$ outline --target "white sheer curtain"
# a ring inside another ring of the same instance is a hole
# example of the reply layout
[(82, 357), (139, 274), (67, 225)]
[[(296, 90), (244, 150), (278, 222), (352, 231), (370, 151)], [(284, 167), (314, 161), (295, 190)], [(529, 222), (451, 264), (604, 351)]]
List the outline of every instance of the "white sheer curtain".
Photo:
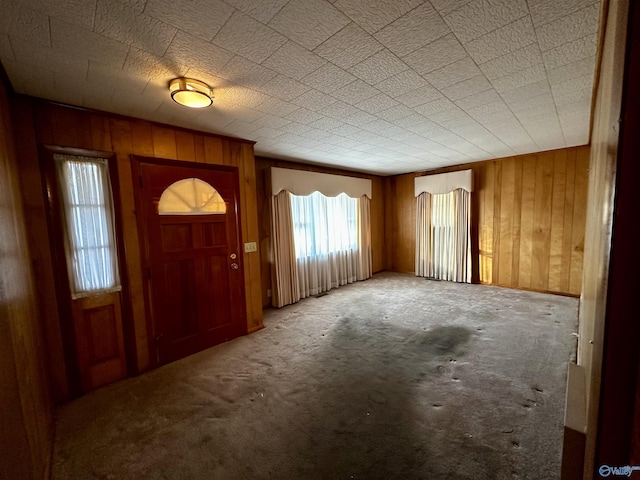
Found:
[(458, 189), (449, 193), (441, 194), (431, 194), (425, 191), (419, 195), (417, 203), (416, 260), (416, 275), (444, 280), (469, 283), (471, 279), (470, 228), (470, 192), (463, 189)]
[(294, 242), (293, 221), (291, 207), (291, 194), (287, 191), (283, 190), (271, 197), (271, 209), (272, 215), (271, 232), (273, 261), (272, 276), (272, 306), (281, 307), (288, 304), (294, 303), (300, 300), (300, 292)]
[(65, 241), (72, 294), (74, 298), (93, 293), (120, 289), (119, 281), (113, 212), (112, 194), (109, 179), (108, 165), (105, 159), (55, 154), (59, 185), (62, 198), (63, 210), (62, 214), (66, 228)]
[(370, 199), (365, 195), (358, 199), (351, 198), (344, 194), (333, 197), (327, 197), (318, 192), (303, 196), (293, 195), (286, 191), (281, 191), (272, 197), (272, 244), (273, 258), (272, 281), (272, 305), (279, 307), (295, 302), (302, 298), (325, 292), (342, 285), (371, 277), (372, 271), (370, 221)]
[(305, 196), (291, 196), (295, 244), (301, 298), (315, 295), (357, 280), (358, 244), (357, 219), (358, 215), (358, 200), (341, 193), (338, 197), (327, 197), (318, 192)]

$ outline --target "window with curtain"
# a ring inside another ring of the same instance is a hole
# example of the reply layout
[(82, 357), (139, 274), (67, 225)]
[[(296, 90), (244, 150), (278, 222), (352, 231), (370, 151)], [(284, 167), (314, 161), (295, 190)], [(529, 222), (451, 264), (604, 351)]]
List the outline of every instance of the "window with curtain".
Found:
[(113, 207), (107, 160), (99, 158), (54, 154), (62, 203), (62, 215), (65, 226), (65, 243), (72, 296), (76, 298), (105, 291), (111, 291), (120, 289), (117, 261)]
[(416, 275), (443, 280), (469, 283), (471, 279), (471, 269), (470, 208), (472, 184), (472, 171), (469, 170), (416, 178), (417, 218), (416, 225)]
[(371, 180), (353, 177), (271, 167), (271, 196), (271, 250), (273, 263), (272, 274), (272, 305), (279, 307), (297, 302), (302, 298), (326, 292), (336, 287), (372, 277), (370, 216)]
[(358, 200), (350, 197), (343, 193), (336, 197), (327, 197), (319, 192), (315, 192), (307, 196), (291, 195), (292, 214), (294, 226), (294, 243), (297, 258), (325, 256), (331, 253), (346, 252), (357, 250), (357, 220)]

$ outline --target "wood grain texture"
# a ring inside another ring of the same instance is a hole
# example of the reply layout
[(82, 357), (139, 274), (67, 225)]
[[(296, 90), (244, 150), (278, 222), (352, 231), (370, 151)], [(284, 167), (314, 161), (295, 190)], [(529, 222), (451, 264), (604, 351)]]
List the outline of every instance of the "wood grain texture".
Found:
[[(472, 199), (476, 202), (478, 215), (472, 219), (472, 229), (478, 232), (478, 252), (472, 261), (477, 264), (481, 283), (579, 296), (581, 289), (585, 212), (589, 147), (571, 148), (444, 168), (428, 173), (440, 173), (471, 168), (474, 173), (475, 189)], [(415, 203), (413, 187), (416, 174), (407, 174), (384, 179), (389, 184), (386, 193), (386, 203), (393, 211), (387, 214), (386, 240), (391, 256), (390, 269), (401, 272), (412, 272), (415, 244)]]
[[(238, 167), (245, 193), (241, 201), (242, 232), (258, 242), (255, 196), (246, 192), (255, 192), (255, 170), (252, 143), (143, 121), (125, 117), (61, 106), (21, 96), (19, 100), (25, 113), (20, 120), (19, 132), (33, 131), (36, 143), (115, 152), (117, 157), (123, 220), (123, 231), (130, 282), (129, 289), (134, 327), (138, 370), (143, 372), (154, 366), (153, 351), (149, 347), (148, 327), (145, 309), (142, 267), (137, 228), (133, 184), (139, 179), (131, 177), (130, 154), (169, 159), (233, 165)], [(245, 277), (251, 279), (250, 288), (246, 292), (246, 302), (252, 306), (247, 320), (247, 329), (252, 330), (262, 327), (262, 310), (254, 305), (261, 305), (260, 288), (256, 283), (259, 278), (259, 256), (254, 254), (252, 258), (245, 262)], [(34, 145), (23, 155), (31, 165), (38, 165), (37, 152)], [(34, 219), (34, 230), (46, 228), (43, 214)], [(54, 340), (48, 347), (59, 354), (61, 345)], [(47, 283), (42, 287), (53, 292), (52, 283)], [(230, 148), (225, 152), (222, 147), (225, 141)]]
[(20, 162), (14, 138), (14, 122), (10, 115), (11, 110), (9, 96), (5, 88), (4, 79), (0, 78), (0, 241), (1, 248), (0, 261), (0, 410), (2, 417), (0, 429), (0, 477), (10, 479), (38, 480), (49, 478), (53, 439), (53, 410), (43, 338), (43, 329), (39, 321), (36, 282), (25, 230), (25, 217), (28, 212), (23, 211), (22, 188), (18, 174)]

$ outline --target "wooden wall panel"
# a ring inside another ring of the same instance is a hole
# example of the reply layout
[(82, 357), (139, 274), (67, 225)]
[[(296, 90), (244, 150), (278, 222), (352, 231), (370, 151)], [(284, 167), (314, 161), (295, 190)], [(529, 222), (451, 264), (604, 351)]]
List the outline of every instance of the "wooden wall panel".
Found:
[(270, 211), (270, 198), (271, 194), (270, 179), (270, 168), (275, 167), (296, 169), (324, 173), (347, 175), (372, 179), (371, 222), (372, 246), (372, 261), (374, 273), (387, 269), (385, 249), (385, 218), (386, 207), (385, 198), (388, 198), (385, 191), (387, 179), (379, 176), (362, 174), (343, 170), (266, 158), (262, 157), (256, 157), (256, 178), (258, 213), (258, 235), (260, 239), (259, 249), (261, 253), (261, 266), (260, 270), (262, 289), (262, 306), (266, 307), (271, 305), (271, 300), (267, 293), (271, 290), (270, 229), (271, 222)]
[[(149, 331), (145, 312), (143, 280), (135, 211), (134, 186), (130, 164), (130, 154), (135, 155), (236, 166), (239, 170), (241, 188), (244, 192), (241, 198), (241, 214), (243, 241), (258, 241), (257, 213), (255, 199), (249, 192), (255, 192), (255, 168), (252, 143), (239, 140), (220, 137), (128, 118), (57, 105), (22, 97), (18, 100), (24, 113), (20, 119), (19, 132), (24, 135), (30, 131), (36, 143), (116, 152), (123, 219), (123, 233), (130, 279), (129, 292), (132, 304), (133, 328), (137, 353), (137, 366), (140, 372), (147, 370), (155, 364), (149, 345)], [(247, 328), (252, 331), (262, 327), (262, 309), (254, 307), (261, 304), (259, 277), (259, 253), (245, 254), (245, 276), (248, 280), (246, 304), (248, 309)], [(22, 155), (21, 162), (32, 167), (25, 171), (25, 175), (35, 174), (33, 168), (37, 170), (38, 160), (35, 145), (28, 145)], [(28, 225), (30, 230), (45, 230), (43, 205), (42, 214)], [(59, 356), (62, 348), (61, 342), (53, 334), (50, 348), (54, 356)], [(58, 363), (54, 368), (59, 376), (63, 376), (64, 367)], [(45, 278), (44, 289), (53, 291), (52, 283)], [(229, 145), (228, 149), (223, 149), (223, 144)], [(65, 392), (57, 392), (64, 398)]]
[[(480, 282), (516, 288), (575, 295), (579, 295), (581, 290), (586, 195), (589, 147), (570, 148), (451, 167), (431, 172), (436, 173), (466, 169), (473, 169), (475, 189), (471, 200), (479, 203), (473, 226), (478, 233), (478, 255), (472, 260), (478, 263)], [(387, 203), (394, 211), (387, 215), (387, 242), (391, 257), (390, 269), (401, 272), (414, 272), (415, 216), (414, 179), (419, 174), (407, 174), (388, 178)]]
[(26, 213), (23, 209), (22, 190), (18, 174), (20, 162), (17, 154), (9, 95), (5, 88), (4, 78), (0, 78), (0, 325), (0, 477), (8, 479), (41, 480), (49, 477), (53, 439), (53, 409), (46, 363), (42, 329), (38, 316), (40, 308), (35, 279), (25, 228)]

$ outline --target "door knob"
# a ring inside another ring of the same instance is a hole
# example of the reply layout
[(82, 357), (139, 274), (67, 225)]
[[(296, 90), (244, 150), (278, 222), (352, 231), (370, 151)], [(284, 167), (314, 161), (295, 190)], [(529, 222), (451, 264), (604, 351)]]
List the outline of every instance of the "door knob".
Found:
[(232, 269), (237, 270), (239, 267), (240, 266), (236, 263), (233, 263), (230, 265)]

